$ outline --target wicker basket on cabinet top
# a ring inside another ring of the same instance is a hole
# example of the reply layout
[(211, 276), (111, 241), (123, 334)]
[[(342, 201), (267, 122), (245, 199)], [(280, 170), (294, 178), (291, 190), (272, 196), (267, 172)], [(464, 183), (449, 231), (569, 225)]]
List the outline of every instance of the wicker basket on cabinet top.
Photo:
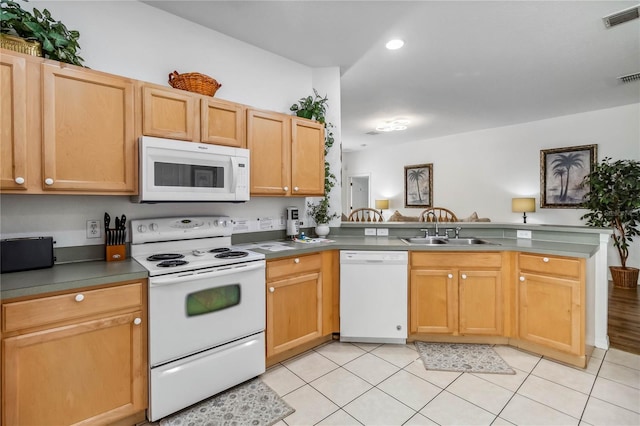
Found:
[(222, 86), (216, 80), (206, 75), (199, 73), (185, 73), (181, 74), (175, 71), (169, 74), (168, 79), (168, 83), (174, 88), (175, 88), (213, 97), (217, 90)]

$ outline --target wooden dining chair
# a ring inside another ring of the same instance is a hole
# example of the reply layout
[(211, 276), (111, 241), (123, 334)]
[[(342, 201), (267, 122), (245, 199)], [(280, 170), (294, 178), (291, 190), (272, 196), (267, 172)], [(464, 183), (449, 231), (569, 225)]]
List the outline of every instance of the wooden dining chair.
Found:
[(383, 222), (384, 220), (382, 213), (378, 210), (370, 208), (359, 208), (352, 211), (349, 216), (348, 219), (349, 222)]
[(423, 210), (419, 216), (419, 222), (433, 222), (435, 218), (431, 215), (427, 216), (428, 212), (433, 212), (437, 218), (438, 222), (458, 222), (458, 218), (453, 212), (448, 209), (440, 207), (433, 207)]

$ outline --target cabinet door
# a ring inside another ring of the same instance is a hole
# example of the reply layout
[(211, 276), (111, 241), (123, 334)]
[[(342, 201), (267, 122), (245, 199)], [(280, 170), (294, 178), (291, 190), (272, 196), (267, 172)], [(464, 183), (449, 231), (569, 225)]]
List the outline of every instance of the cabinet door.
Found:
[(267, 323), (266, 327), (267, 347), (267, 358), (322, 336), (322, 274), (318, 271), (288, 278), (267, 282)]
[(528, 273), (521, 273), (519, 277), (519, 329), (520, 337), (529, 341), (541, 344), (551, 348), (579, 355), (584, 355), (584, 349), (582, 327), (582, 298), (580, 281)]
[(444, 270), (412, 269), (410, 281), (411, 302), (410, 329), (412, 333), (434, 333), (457, 334), (458, 326), (458, 302), (457, 279), (455, 270)]
[(255, 110), (247, 110), (247, 146), (250, 150), (251, 171), (250, 178), (251, 183), (250, 190), (251, 195), (264, 195), (283, 196), (291, 194), (290, 181), (291, 146), (290, 141), (290, 118), (286, 115)]
[(200, 125), (197, 112), (199, 98), (193, 94), (149, 86), (143, 86), (143, 135), (190, 141), (195, 141), (197, 132), (196, 126)]
[(106, 424), (143, 410), (146, 406), (146, 365), (144, 361), (142, 325), (136, 324), (136, 318), (142, 318), (142, 312), (133, 312), (7, 338), (3, 342), (4, 373), (3, 377), (4, 413), (3, 425), (74, 424), (84, 421), (88, 424)]
[(324, 125), (314, 121), (296, 118), (292, 118), (291, 173), (291, 179), (292, 195), (315, 195), (320, 196), (324, 195), (324, 182), (325, 176), (324, 153)]
[(242, 148), (246, 148), (245, 125), (245, 109), (242, 105), (211, 99), (201, 99), (201, 142)]
[(0, 189), (27, 189), (27, 108), (26, 59), (2, 53), (0, 57), (0, 100), (0, 143)]
[(502, 335), (503, 325), (502, 292), (501, 271), (484, 271), (462, 270), (458, 274), (459, 280), (459, 333), (463, 335)]
[(43, 64), (43, 177), (45, 190), (69, 190), (90, 193), (136, 193), (137, 170), (134, 129), (134, 82), (128, 79), (70, 67), (61, 68), (52, 64)]

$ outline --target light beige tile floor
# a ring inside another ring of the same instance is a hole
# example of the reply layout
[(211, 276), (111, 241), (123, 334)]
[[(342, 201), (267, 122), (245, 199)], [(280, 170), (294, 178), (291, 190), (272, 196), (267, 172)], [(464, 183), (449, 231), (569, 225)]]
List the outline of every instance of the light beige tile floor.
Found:
[(516, 371), (516, 375), (481, 374), (429, 371), (425, 369), (413, 344), (399, 345), (352, 344), (334, 341), (269, 368), (261, 378), (297, 411), (275, 426), (300, 425), (592, 425), (640, 425), (640, 356), (613, 349), (607, 351), (596, 349), (587, 369), (574, 368), (511, 347), (495, 346), (496, 351)]

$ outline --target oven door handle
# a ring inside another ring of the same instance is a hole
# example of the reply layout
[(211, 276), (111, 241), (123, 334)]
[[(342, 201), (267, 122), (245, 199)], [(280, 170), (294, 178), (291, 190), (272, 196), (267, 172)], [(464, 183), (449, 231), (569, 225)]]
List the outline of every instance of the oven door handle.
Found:
[(193, 271), (158, 277), (150, 277), (150, 287), (163, 285), (167, 285), (210, 278), (214, 278), (233, 274), (246, 272), (265, 268), (265, 262), (263, 261), (249, 263), (218, 268), (211, 270)]

